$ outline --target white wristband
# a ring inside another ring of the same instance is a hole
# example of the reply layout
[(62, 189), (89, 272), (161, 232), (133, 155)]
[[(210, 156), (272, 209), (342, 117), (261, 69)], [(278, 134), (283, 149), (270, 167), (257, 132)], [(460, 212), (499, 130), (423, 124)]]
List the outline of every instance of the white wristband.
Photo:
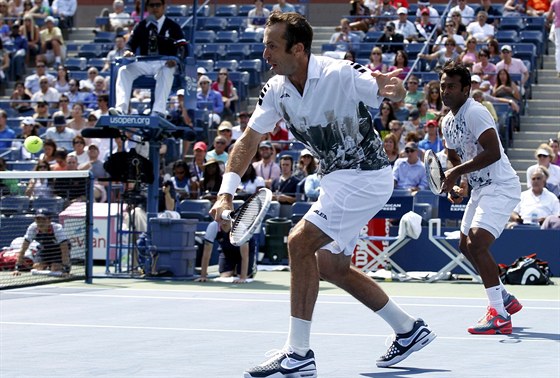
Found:
[(223, 194), (228, 194), (233, 195), (236, 193), (237, 189), (241, 182), (241, 177), (237, 173), (233, 172), (228, 172), (223, 175), (222, 183), (218, 195)]

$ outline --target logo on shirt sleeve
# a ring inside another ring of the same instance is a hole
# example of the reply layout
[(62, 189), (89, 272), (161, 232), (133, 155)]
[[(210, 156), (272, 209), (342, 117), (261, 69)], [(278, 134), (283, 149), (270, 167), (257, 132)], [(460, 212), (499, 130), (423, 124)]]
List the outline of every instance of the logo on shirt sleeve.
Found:
[(269, 89), (270, 87), (271, 86), (267, 83), (262, 89), (259, 96), (258, 105), (261, 106), (265, 95)]

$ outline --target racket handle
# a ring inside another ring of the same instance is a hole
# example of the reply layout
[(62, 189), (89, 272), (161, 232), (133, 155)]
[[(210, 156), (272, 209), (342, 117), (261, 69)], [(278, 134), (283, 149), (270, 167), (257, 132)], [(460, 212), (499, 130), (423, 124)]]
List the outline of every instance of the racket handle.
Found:
[(224, 220), (232, 220), (231, 216), (232, 212), (231, 210), (224, 210), (221, 215), (221, 218)]

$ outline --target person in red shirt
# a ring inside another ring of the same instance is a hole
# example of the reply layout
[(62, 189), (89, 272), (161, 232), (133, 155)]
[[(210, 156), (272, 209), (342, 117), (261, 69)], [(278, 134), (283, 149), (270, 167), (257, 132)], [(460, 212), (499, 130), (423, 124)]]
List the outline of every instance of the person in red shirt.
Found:
[(277, 152), (288, 149), (290, 145), (287, 143), (273, 143), (276, 142), (288, 142), (290, 138), (287, 129), (283, 127), (284, 122), (285, 121), (281, 120), (277, 122), (273, 131), (269, 133), (270, 141), (272, 141), (274, 147)]

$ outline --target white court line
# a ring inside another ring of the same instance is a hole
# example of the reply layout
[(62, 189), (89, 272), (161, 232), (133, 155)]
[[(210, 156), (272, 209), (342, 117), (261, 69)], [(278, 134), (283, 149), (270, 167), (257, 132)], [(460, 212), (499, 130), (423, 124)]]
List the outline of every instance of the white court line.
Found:
[[(209, 332), (217, 333), (254, 334), (268, 334), (275, 335), (280, 334), (285, 335), (286, 331), (252, 330), (212, 329), (202, 328), (166, 327), (144, 326), (112, 325), (76, 324), (21, 322), (0, 321), (0, 325), (13, 326), (27, 326), (50, 327), (73, 328), (100, 329), (144, 330), (151, 331), (196, 332), (208, 333)], [(484, 335), (487, 337), (476, 337), (468, 336), (462, 337), (442, 336), (438, 336), (437, 339), (447, 340), (490, 341), (495, 342), (497, 339), (505, 341), (512, 340), (519, 340), (518, 335), (512, 334), (512, 336), (496, 335)], [(340, 333), (312, 332), (311, 334), (315, 336), (342, 337), (375, 338), (387, 338), (387, 334), (370, 334)], [(540, 342), (548, 342), (557, 343), (557, 340), (549, 340), (540, 338), (536, 339), (521, 336), (521, 341)]]
[[(213, 290), (209, 287), (210, 290), (176, 289), (165, 289), (111, 288), (101, 288), (81, 286), (51, 286), (51, 288), (56, 289), (76, 290), (81, 289), (93, 291), (127, 291), (150, 292), (188, 293), (193, 293), (198, 294), (202, 293), (207, 294), (237, 294), (277, 296), (284, 296), (289, 295), (289, 291), (279, 292), (277, 290), (271, 291), (238, 289), (218, 290)], [(487, 297), (459, 297), (437, 296), (403, 296), (391, 295), (391, 298), (417, 299), (452, 300), (472, 300), (474, 301), (487, 300)], [(32, 287), (27, 288), (15, 289), (0, 294), (14, 294), (18, 293), (23, 294), (42, 294), (39, 289)], [(350, 294), (342, 293), (338, 294), (322, 293), (320, 290), (319, 297), (346, 297), (351, 298)], [(560, 305), (560, 299), (535, 299), (519, 298), (525, 302), (529, 301), (544, 302), (556, 302)], [(66, 295), (64, 294), (53, 292), (55, 293), (44, 293), (44, 295)], [(35, 289), (40, 292), (34, 292)]]
[[(289, 303), (290, 299), (269, 299), (247, 298), (213, 297), (187, 297), (165, 296), (128, 295), (118, 294), (106, 294), (74, 293), (55, 293), (41, 292), (40, 295), (56, 295), (66, 297), (106, 298), (121, 299), (134, 299), (145, 300), (147, 299), (173, 301), (196, 301), (219, 302), (236, 302), (259, 303)], [(450, 308), (479, 308), (484, 306), (480, 304), (467, 305), (457, 304), (411, 303), (405, 303), (399, 302), (399, 305), (406, 306), (427, 307)], [(319, 299), (316, 304), (347, 305), (363, 305), (356, 300), (350, 301), (327, 301)], [(537, 307), (525, 305), (523, 308), (527, 310), (543, 310), (560, 311), (560, 307)], [(26, 293), (20, 292), (20, 294), (28, 294), (36, 295), (37, 293), (30, 292)], [(416, 299), (416, 297), (408, 297), (408, 299)], [(353, 299), (352, 297), (348, 296), (348, 299)]]

